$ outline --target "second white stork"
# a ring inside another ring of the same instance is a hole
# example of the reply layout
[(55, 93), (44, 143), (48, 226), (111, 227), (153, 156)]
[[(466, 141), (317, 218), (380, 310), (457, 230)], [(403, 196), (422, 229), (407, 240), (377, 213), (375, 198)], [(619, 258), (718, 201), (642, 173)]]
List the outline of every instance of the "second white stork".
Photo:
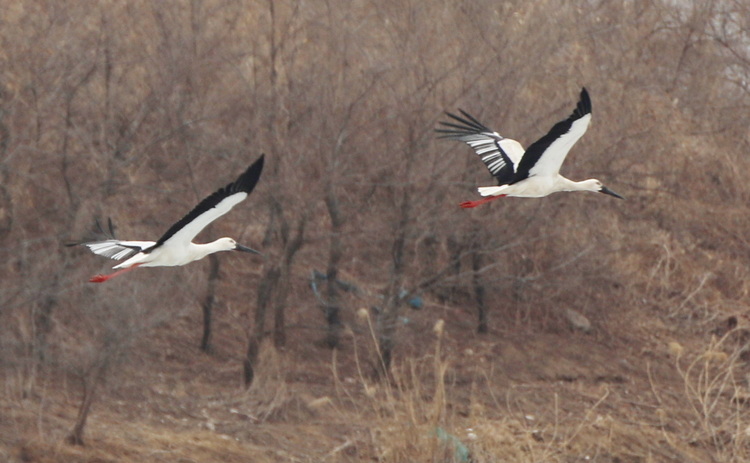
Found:
[(249, 195), (255, 187), (260, 177), (265, 157), (261, 155), (237, 180), (218, 190), (201, 201), (196, 207), (180, 220), (170, 227), (164, 235), (156, 241), (124, 241), (113, 238), (101, 241), (79, 243), (90, 249), (93, 253), (117, 260), (128, 259), (112, 268), (120, 270), (110, 274), (94, 276), (88, 281), (98, 283), (104, 282), (114, 277), (139, 267), (174, 266), (182, 266), (216, 252), (233, 250), (260, 254), (257, 250), (238, 244), (233, 238), (225, 237), (210, 243), (198, 244), (192, 242), (199, 232), (215, 220), (227, 213)]
[(519, 142), (503, 137), (487, 127), (465, 111), (460, 110), (463, 117), (449, 113), (445, 113), (456, 122), (440, 122), (445, 128), (435, 130), (444, 138), (462, 141), (471, 146), (498, 182), (498, 186), (479, 187), (478, 192), (486, 198), (476, 201), (466, 201), (459, 205), (464, 208), (472, 208), (504, 196), (519, 197), (543, 197), (559, 191), (585, 191), (600, 192), (623, 200), (623, 197), (606, 187), (598, 179), (591, 179), (578, 182), (572, 181), (559, 174), (561, 166), (571, 148), (585, 133), (591, 120), (592, 108), (588, 92), (583, 88), (576, 108), (570, 116), (554, 125), (547, 134), (529, 146), (525, 151)]

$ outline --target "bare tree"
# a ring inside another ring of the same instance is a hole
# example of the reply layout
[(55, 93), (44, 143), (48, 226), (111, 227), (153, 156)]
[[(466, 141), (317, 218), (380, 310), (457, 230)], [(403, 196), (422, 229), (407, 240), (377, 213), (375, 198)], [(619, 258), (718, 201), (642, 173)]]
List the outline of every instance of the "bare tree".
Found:
[[(253, 330), (249, 340), (246, 354), (243, 362), (244, 382), (247, 387), (252, 383), (255, 374), (253, 366), (257, 360), (261, 345), (266, 336), (266, 320), (269, 307), (273, 309), (273, 339), (275, 347), (282, 347), (286, 342), (285, 313), (289, 294), (291, 290), (291, 271), (294, 258), (304, 243), (304, 234), (307, 221), (307, 215), (303, 213), (297, 220), (293, 231), (286, 216), (280, 211), (275, 214), (279, 223), (281, 247), (278, 256), (273, 256), (268, 260), (259, 285), (255, 310)], [(272, 207), (282, 209), (278, 202), (272, 199)]]
[(100, 345), (90, 351), (91, 358), (88, 363), (84, 364), (81, 369), (76, 372), (81, 384), (82, 396), (75, 422), (73, 427), (66, 439), (69, 444), (76, 445), (84, 445), (84, 433), (90, 412), (99, 388), (102, 387), (111, 370), (121, 359), (126, 348), (125, 339), (133, 339), (132, 334), (119, 331), (105, 333)]

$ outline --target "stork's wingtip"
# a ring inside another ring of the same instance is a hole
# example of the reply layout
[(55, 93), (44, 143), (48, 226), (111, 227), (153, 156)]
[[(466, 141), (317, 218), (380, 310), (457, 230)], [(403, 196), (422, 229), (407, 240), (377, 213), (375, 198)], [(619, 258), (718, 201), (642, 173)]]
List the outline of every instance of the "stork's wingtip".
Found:
[(592, 106), (590, 97), (586, 88), (582, 86), (581, 92), (579, 98), (579, 102), (577, 107), (577, 111), (581, 113), (580, 116), (592, 113)]
[(262, 153), (258, 159), (248, 168), (248, 172), (253, 172), (254, 176), (259, 177), (263, 169), (265, 153)]

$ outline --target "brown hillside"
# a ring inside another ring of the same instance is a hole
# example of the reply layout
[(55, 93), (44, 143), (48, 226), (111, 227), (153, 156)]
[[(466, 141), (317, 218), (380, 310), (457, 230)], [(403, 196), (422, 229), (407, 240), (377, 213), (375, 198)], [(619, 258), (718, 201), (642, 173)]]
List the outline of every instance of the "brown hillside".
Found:
[[(32, 0), (0, 4), (0, 462), (161, 462), (741, 462), (750, 460), (750, 319), (747, 311), (750, 222), (747, 217), (750, 126), (749, 8), (740, 2), (709, 0), (684, 6), (668, 1), (605, 2), (273, 1), (218, 0), (149, 2)], [(543, 199), (506, 198), (470, 211), (456, 206), (492, 180), (468, 146), (434, 137), (442, 112), (463, 108), (497, 131), (527, 146), (570, 112), (583, 85), (593, 97), (593, 123), (566, 160), (562, 173), (573, 180), (597, 177), (627, 199), (584, 193), (557, 194)], [(250, 198), (198, 236), (205, 242), (227, 235), (263, 252), (263, 257), (224, 253), (184, 267), (140, 269), (101, 285), (87, 283), (89, 276), (108, 271), (114, 263), (66, 243), (97, 235), (95, 223), (112, 219), (118, 238), (154, 240), (204, 196), (236, 178), (261, 153), (267, 154), (263, 177)]]

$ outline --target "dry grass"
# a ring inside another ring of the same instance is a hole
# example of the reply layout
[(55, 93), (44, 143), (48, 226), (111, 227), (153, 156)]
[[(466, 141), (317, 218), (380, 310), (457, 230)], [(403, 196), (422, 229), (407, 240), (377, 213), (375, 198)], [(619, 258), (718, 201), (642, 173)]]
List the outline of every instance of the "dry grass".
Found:
[(750, 412), (748, 405), (750, 372), (745, 360), (747, 345), (747, 333), (743, 330), (733, 329), (719, 338), (712, 337), (709, 343), (697, 351), (679, 356), (675, 361), (675, 366), (684, 383), (684, 398), (687, 406), (691, 413), (691, 433), (686, 437), (689, 442), (701, 443), (713, 448), (718, 461), (746, 461), (750, 456)]
[[(257, 380), (249, 390), (203, 375), (162, 386), (155, 377), (134, 371), (133, 381), (143, 382), (146, 389), (126, 392), (111, 384), (94, 408), (84, 448), (66, 446), (63, 440), (74, 416), (77, 394), (74, 384), (46, 388), (46, 395), (2, 401), (1, 450), (10, 462), (193, 461), (307, 461), (456, 462), (494, 462), (500, 456), (510, 461), (534, 463), (581, 461), (705, 461), (708, 455), (720, 462), (740, 462), (747, 456), (746, 385), (736, 329), (706, 345), (693, 338), (681, 338), (680, 348), (663, 344), (661, 355), (647, 354), (648, 361), (631, 366), (620, 380), (607, 371), (615, 350), (584, 334), (542, 336), (533, 342), (506, 332), (501, 340), (466, 343), (467, 332), (449, 328), (425, 330), (418, 340), (424, 354), (397, 359), (389, 380), (375, 380), (362, 360), (375, 351), (371, 334), (349, 335), (350, 347), (302, 366), (298, 349), (279, 351), (265, 344), (259, 357)], [(164, 375), (177, 377), (197, 368), (240, 368), (231, 361), (207, 358), (204, 363), (170, 365)], [(540, 353), (557, 350), (557, 364), (532, 365), (515, 347)], [(564, 362), (580, 351), (591, 364), (587, 372)], [(16, 390), (18, 378), (5, 377), (5, 390)], [(178, 354), (190, 359), (189, 348)]]

